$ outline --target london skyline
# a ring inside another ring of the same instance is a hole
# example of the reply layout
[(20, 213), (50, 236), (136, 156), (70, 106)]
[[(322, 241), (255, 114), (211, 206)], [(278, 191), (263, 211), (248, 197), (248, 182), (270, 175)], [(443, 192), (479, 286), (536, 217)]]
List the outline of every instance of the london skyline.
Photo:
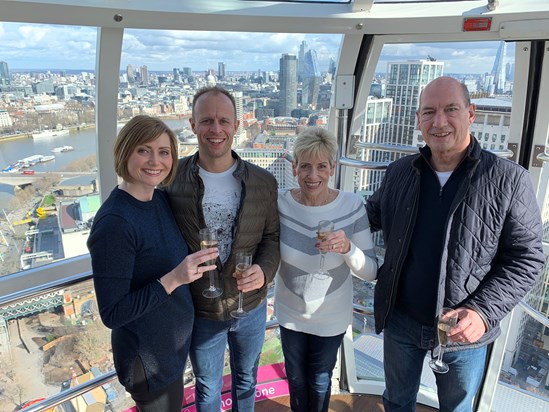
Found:
[[(319, 67), (324, 73), (328, 68), (330, 58), (337, 60), (342, 36), (329, 34), (211, 32), (127, 29), (124, 34), (121, 59), (121, 70), (128, 65), (145, 65), (152, 71), (170, 71), (174, 68), (190, 67), (195, 71), (217, 69), (218, 62), (226, 62), (228, 72), (257, 71), (278, 71), (281, 54), (288, 53), (298, 55), (301, 42), (306, 41), (309, 48), (317, 52)], [(97, 33), (95, 28), (88, 27), (0, 22), (0, 59), (7, 62), (11, 70), (63, 69), (93, 71), (95, 66)], [(445, 71), (451, 73), (470, 74), (481, 74), (491, 71), (499, 42), (403, 44), (386, 45), (376, 71), (383, 72), (387, 62), (432, 57), (445, 62)], [(510, 56), (514, 55), (514, 44), (510, 42), (508, 50)]]

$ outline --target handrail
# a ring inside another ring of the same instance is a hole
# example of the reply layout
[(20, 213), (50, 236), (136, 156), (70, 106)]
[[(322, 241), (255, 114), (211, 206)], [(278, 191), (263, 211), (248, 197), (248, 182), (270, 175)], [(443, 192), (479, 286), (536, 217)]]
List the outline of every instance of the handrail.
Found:
[[(523, 300), (518, 303), (519, 307), (537, 321), (546, 327), (549, 327), (549, 318), (548, 318), (524, 301)], [(353, 303), (353, 312), (357, 314), (366, 315), (373, 315), (373, 311), (372, 309), (356, 303)]]
[(524, 301), (520, 301), (518, 305), (523, 310), (536, 320), (546, 327), (549, 327), (549, 318), (548, 318)]
[(390, 163), (388, 162), (374, 162), (362, 161), (354, 159), (348, 158), (343, 156), (338, 159), (339, 166), (347, 166), (361, 169), (376, 170), (385, 170)]
[(402, 145), (386, 143), (362, 142), (356, 142), (355, 147), (359, 148), (363, 148), (371, 150), (378, 150), (392, 152), (408, 153), (411, 154), (416, 153), (420, 150), (417, 146)]
[(353, 313), (364, 315), (373, 315), (373, 310), (362, 305), (355, 303), (353, 303)]
[(536, 156), (537, 160), (539, 160), (543, 162), (545, 162), (549, 161), (549, 154), (545, 152), (542, 152)]
[[(370, 150), (377, 150), (390, 152), (395, 153), (404, 153), (413, 154), (418, 152), (419, 148), (414, 146), (402, 145), (387, 143), (363, 142), (358, 141), (354, 143), (355, 147)], [(487, 151), (494, 154), (499, 157), (506, 158), (511, 158), (515, 153), (509, 149), (484, 149)], [(538, 160), (549, 160), (549, 155), (542, 153), (538, 155)]]
[(78, 283), (92, 279), (92, 272), (84, 272), (61, 279), (49, 282), (13, 293), (2, 296), (0, 296), (0, 307), (8, 306), (20, 300), (32, 298), (74, 285)]
[(64, 391), (60, 392), (32, 405), (25, 408), (23, 412), (39, 412), (59, 405), (76, 397), (94, 389), (100, 386), (102, 386), (116, 379), (116, 372), (112, 370), (83, 383)]

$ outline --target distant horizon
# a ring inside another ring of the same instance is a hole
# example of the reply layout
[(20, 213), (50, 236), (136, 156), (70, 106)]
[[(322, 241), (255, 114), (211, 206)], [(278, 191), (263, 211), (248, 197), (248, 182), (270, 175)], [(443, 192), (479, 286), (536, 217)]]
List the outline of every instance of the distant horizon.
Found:
[[(95, 73), (95, 69), (74, 69), (52, 68), (29, 69), (27, 68), (15, 68), (13, 69), (8, 67), (10, 73), (46, 72), (58, 72), (62, 71), (69, 72), (72, 74), (79, 74), (83, 72)], [(486, 73), (457, 73), (445, 72), (444, 76), (456, 77), (471, 76), (481, 76)], [(226, 73), (257, 73), (257, 69), (253, 70), (243, 70), (233, 71), (227, 70)], [(172, 74), (174, 70), (152, 70), (148, 69), (149, 73), (163, 73)], [(207, 72), (207, 70), (192, 70), (191, 73)], [(386, 71), (384, 72), (375, 72), (374, 75), (385, 75)], [(119, 69), (121, 74), (125, 73), (125, 69)], [(271, 72), (271, 70), (260, 70), (263, 71), (267, 71)], [(326, 74), (326, 71), (321, 72)], [(273, 71), (278, 72), (279, 70)]]
[[(327, 72), (331, 60), (338, 61), (342, 38), (342, 34), (304, 33), (268, 33), (127, 29), (123, 37), (120, 60), (121, 71), (130, 63), (133, 67), (147, 66), (150, 72), (169, 73), (173, 68), (191, 67), (194, 72), (204, 72), (211, 68), (217, 72), (218, 62), (224, 62), (228, 73), (239, 73), (261, 71), (279, 72), (279, 60), (284, 53), (299, 55), (300, 45), (305, 42), (308, 49), (316, 51), (319, 71)], [(51, 71), (76, 71), (95, 72), (97, 53), (97, 29), (93, 27), (24, 23), (0, 22), (0, 59), (7, 62), (14, 72)], [(376, 73), (384, 73), (388, 62), (433, 58), (445, 62), (445, 72), (460, 74), (481, 74), (491, 72), (501, 40), (472, 42), (404, 43), (384, 45), (381, 55), (376, 68)], [(508, 62), (514, 62), (515, 42), (507, 45)], [(38, 65), (48, 65), (54, 69), (42, 69)], [(75, 69), (87, 65), (89, 69)]]

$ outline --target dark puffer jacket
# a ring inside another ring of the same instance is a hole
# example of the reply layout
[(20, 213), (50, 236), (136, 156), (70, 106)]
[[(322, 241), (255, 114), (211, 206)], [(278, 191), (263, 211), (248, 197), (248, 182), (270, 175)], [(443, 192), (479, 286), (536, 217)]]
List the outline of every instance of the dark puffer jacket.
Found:
[[(440, 272), (437, 306), (437, 314), (442, 306), (457, 307), (465, 306), (474, 309), (482, 316), (489, 329), (475, 344), (460, 346), (477, 347), (493, 341), (499, 334), (499, 323), (533, 286), (544, 265), (544, 256), (542, 248), (542, 224), (535, 194), (527, 171), (512, 161), (502, 159), (482, 149), (474, 137), (462, 165), (466, 168), (466, 177), (459, 185), (447, 222)], [(379, 269), (374, 302), (376, 332), (380, 333), (388, 324), (394, 307), (399, 279), (410, 243), (418, 206), (420, 175), (431, 156), (430, 148), (423, 147), (420, 154), (405, 157), (394, 162), (388, 167), (385, 178), (380, 188), (366, 203), (372, 230), (383, 230), (386, 252), (383, 266)]]
[[(202, 291), (209, 286), (209, 276), (204, 276), (190, 285), (194, 303), (196, 316), (216, 320), (226, 320), (231, 319), (229, 312), (237, 308), (238, 300), (238, 290), (233, 275), (235, 267), (235, 251), (249, 252), (253, 254), (253, 263), (259, 265), (265, 274), (266, 280), (262, 288), (244, 294), (243, 308), (248, 311), (258, 306), (266, 296), (267, 284), (273, 281), (280, 261), (279, 242), (279, 221), (277, 207), (277, 182), (269, 172), (240, 158), (236, 153), (232, 153), (238, 164), (233, 176), (241, 182), (242, 188), (240, 204), (234, 225), (234, 238), (230, 256), (223, 265), (218, 257), (217, 266), (221, 273), (223, 295), (218, 299), (203, 298)], [(202, 208), (202, 201), (204, 193), (204, 185), (200, 177), (197, 162), (199, 153), (192, 156), (180, 159), (176, 178), (167, 190), (173, 213), (192, 254), (200, 249), (199, 230), (206, 226)]]

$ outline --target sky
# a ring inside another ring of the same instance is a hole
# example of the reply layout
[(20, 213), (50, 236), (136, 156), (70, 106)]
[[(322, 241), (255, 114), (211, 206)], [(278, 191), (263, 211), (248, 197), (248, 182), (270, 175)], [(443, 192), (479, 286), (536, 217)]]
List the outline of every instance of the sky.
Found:
[[(324, 34), (264, 33), (208, 32), (127, 29), (124, 34), (121, 62), (121, 70), (130, 64), (134, 67), (146, 65), (150, 71), (170, 71), (174, 68), (191, 67), (194, 72), (214, 68), (217, 72), (218, 62), (226, 62), (228, 72), (265, 70), (278, 72), (280, 56), (284, 53), (298, 54), (301, 42), (306, 41), (309, 48), (316, 49), (320, 71), (327, 71), (330, 58), (337, 59), (342, 36)], [(93, 70), (95, 66), (97, 32), (95, 28), (71, 26), (0, 22), (0, 61), (6, 61), (10, 69), (48, 69)], [(497, 42), (456, 43), (443, 43), (386, 45), (376, 71), (385, 72), (387, 62), (432, 57), (445, 62), (445, 73), (478, 74), (491, 71), (498, 46)], [(508, 55), (514, 53), (514, 48), (510, 45)]]

